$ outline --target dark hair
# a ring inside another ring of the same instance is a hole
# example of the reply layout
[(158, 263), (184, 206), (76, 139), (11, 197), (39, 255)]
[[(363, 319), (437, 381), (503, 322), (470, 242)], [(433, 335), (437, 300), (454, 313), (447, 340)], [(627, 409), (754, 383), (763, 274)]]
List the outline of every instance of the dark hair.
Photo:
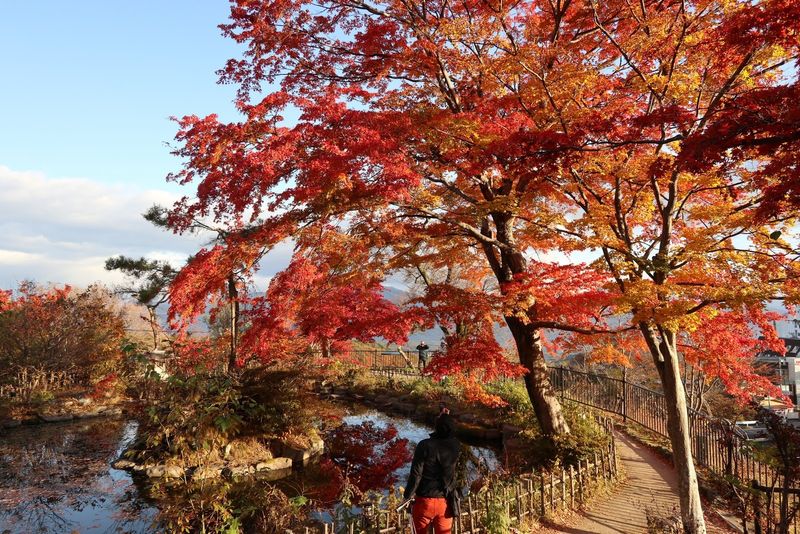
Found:
[(448, 414), (443, 414), (438, 416), (435, 423), (435, 431), (436, 437), (443, 438), (451, 437), (455, 435), (456, 426), (454, 418)]

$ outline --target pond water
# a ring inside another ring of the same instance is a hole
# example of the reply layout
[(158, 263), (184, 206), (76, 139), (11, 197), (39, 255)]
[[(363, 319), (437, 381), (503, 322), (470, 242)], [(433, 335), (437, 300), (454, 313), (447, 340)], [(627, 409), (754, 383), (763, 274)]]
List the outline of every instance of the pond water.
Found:
[[(328, 458), (343, 464), (343, 469), (349, 469), (356, 484), (367, 490), (377, 491), (387, 496), (389, 487), (403, 487), (409, 476), (414, 448), (421, 441), (429, 437), (432, 429), (420, 423), (405, 418), (388, 415), (379, 411), (358, 406), (350, 406), (348, 415), (343, 416), (343, 426), (329, 433), (326, 444), (345, 444), (338, 449), (348, 452), (348, 444), (362, 452), (337, 458), (336, 454), (327, 454)], [(482, 475), (498, 469), (501, 465), (498, 449), (486, 443), (472, 443), (462, 446), (463, 461), (461, 479), (468, 486)], [(374, 437), (382, 437), (379, 432), (387, 429), (396, 431), (395, 439), (407, 441), (403, 447), (396, 447), (407, 451), (400, 461), (392, 452), (391, 441), (388, 445), (385, 439), (374, 444)], [(336, 516), (343, 517), (344, 507), (339, 502), (331, 508), (318, 510), (311, 516), (322, 522), (330, 522)], [(325, 465), (325, 458), (319, 465), (309, 467), (303, 477), (304, 481), (315, 480), (314, 471)], [(358, 471), (358, 460), (363, 454), (371, 459), (367, 467)], [(343, 429), (345, 440), (337, 438)], [(352, 506), (351, 512), (358, 511), (359, 506)]]
[[(416, 444), (430, 436), (432, 429), (418, 422), (403, 418), (388, 415), (376, 410), (352, 407), (349, 414), (343, 418), (343, 423), (352, 426), (358, 425), (369, 421), (382, 429), (392, 425), (398, 430), (398, 437), (407, 439), (412, 452)], [(466, 465), (467, 483), (473, 482), (483, 471), (493, 471), (499, 468), (501, 464), (498, 449), (486, 443), (473, 443), (468, 445), (466, 452), (472, 454)], [(411, 463), (407, 461), (393, 473), (400, 484), (404, 485), (410, 471)]]
[[(134, 533), (157, 532), (158, 503), (147, 497), (142, 483), (137, 485), (127, 472), (113, 469), (109, 466), (136, 437), (137, 422), (105, 419), (23, 427), (6, 431), (0, 438), (0, 533)], [(410, 468), (410, 460), (415, 444), (429, 436), (431, 429), (419, 423), (355, 406), (348, 406), (336, 438), (331, 433), (325, 438), (335, 439), (343, 452), (327, 456), (318, 464), (309, 466), (277, 484), (288, 496), (321, 494), (324, 486), (335, 487), (329, 467), (333, 464), (345, 465), (350, 477), (376, 489), (405, 484)], [(466, 467), (467, 480), (472, 481), (483, 472), (496, 469), (500, 463), (496, 451), (488, 445), (474, 444), (467, 449), (471, 458)], [(323, 509), (314, 514), (321, 520), (329, 516)], [(399, 440), (407, 440), (407, 444), (390, 445)], [(354, 467), (361, 464), (363, 468), (360, 472)], [(253, 484), (269, 484), (254, 480)]]
[(85, 422), (52, 423), (7, 430), (0, 434), (0, 532), (19, 533), (55, 532), (132, 533), (152, 532), (157, 509), (142, 498), (128, 473), (110, 468), (109, 464), (136, 438), (137, 422), (111, 419), (96, 419)]

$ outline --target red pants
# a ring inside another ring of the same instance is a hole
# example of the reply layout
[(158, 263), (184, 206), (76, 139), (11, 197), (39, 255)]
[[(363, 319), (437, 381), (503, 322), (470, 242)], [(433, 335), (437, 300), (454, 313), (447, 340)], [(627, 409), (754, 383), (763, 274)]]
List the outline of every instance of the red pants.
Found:
[(446, 499), (442, 497), (436, 498), (420, 497), (416, 497), (412, 509), (412, 516), (415, 529), (417, 534), (423, 534), (427, 533), (427, 529), (431, 523), (434, 527), (435, 534), (450, 534), (453, 523), (453, 517), (445, 517), (453, 515), (448, 512)]

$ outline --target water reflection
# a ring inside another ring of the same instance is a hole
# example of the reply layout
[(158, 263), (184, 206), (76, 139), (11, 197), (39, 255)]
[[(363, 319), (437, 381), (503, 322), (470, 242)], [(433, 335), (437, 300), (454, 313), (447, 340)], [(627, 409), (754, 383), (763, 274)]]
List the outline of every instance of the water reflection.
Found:
[(133, 421), (99, 419), (90, 421), (40, 425), (10, 430), (0, 437), (0, 532), (93, 532), (130, 533), (151, 532), (156, 510), (141, 498), (128, 473), (111, 469), (109, 463), (135, 438), (137, 426)]
[[(359, 504), (363, 496), (371, 491), (377, 491), (387, 497), (390, 487), (404, 485), (410, 472), (413, 451), (418, 442), (429, 437), (433, 428), (405, 418), (391, 416), (378, 411), (357, 406), (350, 406), (348, 415), (342, 418), (342, 426), (329, 432), (326, 437), (326, 447), (329, 451), (318, 465), (308, 467), (301, 476), (295, 476), (283, 482), (291, 494), (306, 495), (315, 499), (318, 505), (311, 515), (316, 521), (341, 524), (343, 519), (360, 510)], [(501, 467), (497, 450), (486, 444), (463, 444), (462, 452), (464, 459), (458, 475), (466, 486), (470, 487), (484, 475)], [(345, 503), (339, 501), (344, 493)]]
[[(404, 418), (390, 416), (376, 410), (353, 408), (350, 414), (343, 418), (343, 423), (347, 425), (357, 425), (369, 420), (379, 428), (386, 428), (392, 426), (397, 429), (397, 435), (409, 441), (409, 445), (412, 451), (420, 441), (429, 437), (433, 429), (420, 423)], [(496, 470), (501, 467), (498, 451), (487, 444), (469, 443), (464, 448), (463, 453), (468, 455), (465, 467), (466, 484), (470, 484), (485, 473)], [(411, 464), (410, 459), (394, 472), (399, 483), (404, 485), (410, 471)]]
[(359, 503), (366, 492), (380, 490), (395, 485), (398, 480), (397, 471), (412, 460), (412, 451), (406, 438), (399, 436), (397, 428), (393, 425), (379, 425), (368, 419), (360, 422), (344, 423), (326, 434), (326, 447), (328, 452), (321, 460), (317, 468), (321, 473), (320, 480), (328, 479), (327, 483), (319, 487), (313, 496), (322, 504), (333, 504), (343, 495), (347, 495), (349, 501), (355, 504)]
[[(357, 505), (362, 495), (370, 491), (385, 491), (388, 486), (405, 484), (410, 468), (411, 454), (418, 442), (428, 437), (431, 429), (419, 423), (351, 405), (343, 416), (342, 425), (324, 429), (328, 452), (320, 461), (275, 484), (257, 480), (246, 480), (236, 483), (208, 484), (198, 488), (178, 486), (163, 489), (158, 500), (152, 499), (145, 483), (136, 486), (127, 472), (111, 469), (109, 465), (136, 437), (137, 425), (134, 421), (104, 419), (16, 428), (0, 436), (0, 533), (71, 532), (143, 533), (161, 531), (171, 524), (191, 524), (192, 509), (203, 510), (206, 503), (221, 505), (232, 511), (252, 508), (259, 511), (243, 522), (243, 530), (264, 532), (267, 525), (275, 526), (284, 510), (296, 508), (295, 518), (310, 510), (295, 499), (300, 496), (311, 499), (312, 518), (326, 520), (344, 509), (339, 500), (344, 489), (349, 489), (349, 505)], [(468, 483), (499, 466), (498, 455), (491, 447), (474, 444), (465, 449), (471, 458), (465, 467)]]

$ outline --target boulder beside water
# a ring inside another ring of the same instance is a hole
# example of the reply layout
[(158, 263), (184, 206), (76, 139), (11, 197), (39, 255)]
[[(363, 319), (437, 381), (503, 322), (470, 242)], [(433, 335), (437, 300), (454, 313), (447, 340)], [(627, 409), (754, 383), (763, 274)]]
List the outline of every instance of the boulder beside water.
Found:
[[(198, 466), (194, 468), (186, 468), (175, 465), (160, 464), (150, 465), (140, 464), (125, 458), (119, 458), (111, 463), (111, 468), (141, 473), (152, 479), (179, 479), (191, 472), (190, 481), (195, 482), (217, 479), (224, 477), (237, 479), (244, 477), (254, 476), (267, 481), (276, 481), (287, 477), (292, 474), (293, 459), (288, 457), (268, 458), (255, 464), (235, 465), (214, 464)], [(324, 446), (318, 444), (314, 446), (318, 448)]]
[(292, 473), (293, 460), (286, 457), (280, 457), (278, 458), (274, 458), (265, 462), (261, 462), (255, 465), (256, 476), (260, 479), (268, 481), (273, 481), (285, 478)]
[(179, 478), (183, 477), (185, 473), (185, 469), (179, 466), (171, 465), (158, 464), (145, 468), (145, 474), (150, 478)]

